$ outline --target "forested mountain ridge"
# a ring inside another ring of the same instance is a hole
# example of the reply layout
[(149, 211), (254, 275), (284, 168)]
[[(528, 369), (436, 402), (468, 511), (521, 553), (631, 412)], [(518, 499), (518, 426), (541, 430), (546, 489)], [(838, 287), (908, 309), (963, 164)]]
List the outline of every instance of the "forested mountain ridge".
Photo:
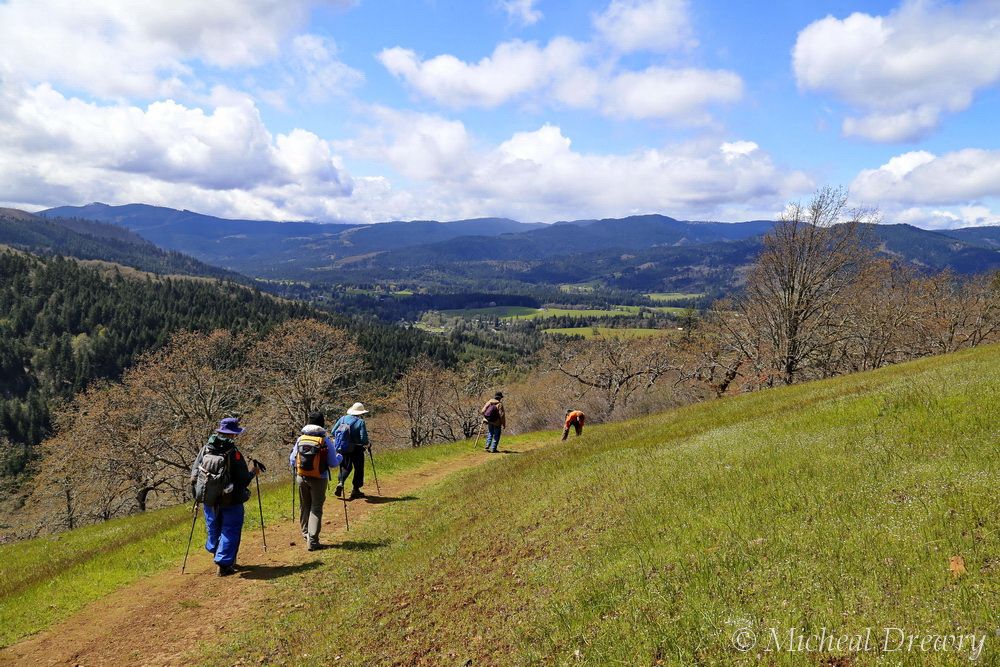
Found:
[(233, 272), (210, 265), (175, 251), (164, 250), (130, 230), (111, 224), (82, 219), (45, 218), (14, 209), (0, 209), (0, 244), (38, 254), (61, 255), (88, 260), (100, 260), (128, 266), (152, 273), (200, 276), (245, 281), (243, 277)]
[(259, 276), (275, 277), (304, 276), (317, 267), (327, 267), (335, 260), (470, 235), (494, 235), (532, 229), (543, 225), (525, 224), (502, 218), (483, 218), (450, 222), (426, 221), (394, 221), (372, 225), (302, 222), (283, 222), (224, 219), (192, 212), (139, 204), (117, 206), (95, 203), (79, 207), (59, 207), (40, 212), (44, 217), (78, 218), (116, 224), (129, 229), (161, 247), (186, 253), (212, 264)]
[(394, 327), (360, 318), (350, 318), (322, 311), (302, 303), (286, 301), (236, 283), (143, 275), (104, 266), (99, 268), (61, 257), (40, 257), (0, 249), (0, 476), (23, 469), (31, 447), (49, 432), (51, 402), (69, 398), (97, 378), (117, 378), (141, 353), (161, 347), (176, 330), (262, 331), (289, 319), (308, 317), (346, 328), (364, 350), (368, 374), (375, 379), (391, 379), (404, 370), (413, 359), (424, 355), (450, 365), (457, 359), (453, 342), (414, 329)]
[[(60, 207), (42, 214), (84, 217), (122, 224), (165, 248), (181, 249), (203, 260), (261, 277), (322, 282), (392, 280), (484, 290), (489, 282), (504, 279), (524, 284), (594, 282), (607, 286), (647, 291), (691, 289), (698, 291), (731, 288), (775, 222), (766, 220), (730, 223), (680, 220), (656, 214), (594, 220), (563, 221), (551, 225), (527, 224), (500, 218), (448, 222), (418, 221), (356, 225), (225, 220), (183, 211), (141, 205), (113, 206), (94, 204), (82, 207)], [(931, 271), (947, 269), (966, 274), (1000, 269), (1000, 227), (930, 231), (903, 224), (879, 224), (872, 229), (877, 247), (886, 255)]]
[[(738, 239), (741, 227), (746, 233), (774, 223), (715, 223), (720, 227), (735, 227), (728, 239), (711, 232), (702, 237), (715, 239), (694, 244), (671, 223), (655, 237), (666, 242), (672, 229), (676, 241), (642, 246), (636, 239), (645, 238), (627, 233), (633, 223), (646, 228), (653, 216), (606, 222), (608, 229), (621, 228), (618, 241), (601, 233), (600, 249), (586, 250), (587, 240), (579, 238), (569, 223), (516, 235), (505, 235), (497, 238), (467, 237), (390, 251), (339, 265), (334, 269), (315, 273), (331, 280), (368, 280), (385, 279), (434, 283), (462, 280), (468, 285), (505, 279), (533, 285), (595, 282), (610, 288), (644, 291), (694, 291), (731, 290), (739, 286), (740, 277), (762, 251), (762, 234)], [(933, 272), (949, 269), (961, 275), (1000, 271), (1000, 250), (903, 224), (881, 224), (868, 227), (869, 243), (881, 254), (902, 263)], [(703, 223), (678, 223), (694, 227)], [(541, 237), (550, 242), (535, 243)]]

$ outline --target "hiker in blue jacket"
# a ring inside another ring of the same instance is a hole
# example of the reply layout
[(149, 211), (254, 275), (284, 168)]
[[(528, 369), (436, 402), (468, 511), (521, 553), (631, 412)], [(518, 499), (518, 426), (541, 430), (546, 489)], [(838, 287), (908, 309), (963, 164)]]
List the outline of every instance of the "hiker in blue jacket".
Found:
[(248, 466), (245, 458), (236, 446), (235, 440), (245, 429), (241, 428), (237, 417), (221, 419), (217, 429), (200, 451), (192, 467), (191, 480), (195, 497), (202, 498), (206, 495), (207, 477), (210, 462), (217, 462), (215, 472), (222, 471), (221, 493), (215, 501), (203, 503), (207, 533), (205, 549), (213, 555), (219, 577), (234, 574), (244, 520), (244, 504), (251, 496), (249, 486), (259, 471), (255, 462), (252, 471)]
[(322, 412), (314, 412), (309, 415), (308, 422), (303, 428), (290, 453), (289, 464), (296, 476), (300, 502), (300, 529), (309, 551), (320, 548), (319, 535), (322, 524), (323, 507), (328, 484), (331, 477), (330, 470), (338, 467), (344, 458), (336, 450), (325, 429), (325, 418)]
[(365, 422), (360, 416), (369, 413), (361, 402), (356, 402), (347, 410), (347, 414), (339, 419), (334, 426), (333, 433), (337, 433), (341, 426), (348, 426), (344, 433), (349, 435), (349, 444), (339, 453), (343, 454), (343, 462), (341, 463), (335, 495), (340, 498), (343, 494), (345, 481), (353, 469), (353, 489), (348, 499), (365, 498), (362, 488), (364, 482), (365, 450), (370, 445)]

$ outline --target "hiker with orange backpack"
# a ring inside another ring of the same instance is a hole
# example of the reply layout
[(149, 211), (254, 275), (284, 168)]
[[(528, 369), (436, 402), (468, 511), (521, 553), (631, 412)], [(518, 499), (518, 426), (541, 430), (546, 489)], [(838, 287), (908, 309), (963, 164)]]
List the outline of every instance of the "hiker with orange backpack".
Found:
[(314, 412), (309, 415), (308, 422), (303, 428), (290, 453), (289, 464), (295, 472), (300, 502), (300, 528), (308, 550), (312, 551), (320, 547), (319, 536), (322, 524), (323, 507), (331, 469), (337, 469), (343, 458), (337, 451), (325, 428), (325, 418), (322, 412)]
[(562, 435), (562, 439), (564, 442), (567, 438), (571, 427), (575, 429), (576, 435), (579, 437), (582, 433), (585, 421), (585, 414), (579, 410), (567, 409), (564, 430)]

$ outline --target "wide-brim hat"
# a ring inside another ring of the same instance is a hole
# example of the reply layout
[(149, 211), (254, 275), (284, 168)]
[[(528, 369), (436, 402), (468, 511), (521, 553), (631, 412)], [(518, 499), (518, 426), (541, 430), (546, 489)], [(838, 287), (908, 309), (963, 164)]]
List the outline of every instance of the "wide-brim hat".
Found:
[(362, 402), (355, 402), (347, 411), (347, 415), (354, 416), (358, 416), (369, 413), (365, 408)]
[(217, 433), (228, 435), (238, 435), (246, 430), (239, 426), (239, 418), (233, 417), (229, 417), (221, 420), (217, 429)]
[(495, 400), (502, 400), (504, 396), (505, 395), (501, 392), (497, 392), (495, 395)]

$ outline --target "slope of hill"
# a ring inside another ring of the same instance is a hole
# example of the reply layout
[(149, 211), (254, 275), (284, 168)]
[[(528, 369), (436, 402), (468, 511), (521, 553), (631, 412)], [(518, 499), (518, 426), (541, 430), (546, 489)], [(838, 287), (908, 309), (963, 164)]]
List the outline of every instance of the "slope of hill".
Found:
[(39, 442), (49, 429), (49, 406), (53, 401), (69, 397), (97, 378), (115, 378), (141, 354), (164, 343), (171, 332), (180, 329), (260, 329), (292, 317), (316, 312), (305, 305), (281, 302), (260, 292), (229, 283), (175, 278), (156, 279), (148, 274), (126, 277), (127, 270), (96, 268), (63, 258), (45, 258), (0, 251), (0, 452), (0, 477), (23, 469), (30, 446)]
[(968, 243), (992, 249), (1000, 249), (1000, 226), (985, 226), (981, 227), (974, 227), (950, 230), (940, 230), (941, 234), (955, 238)]
[(0, 209), (0, 244), (39, 254), (56, 254), (87, 260), (101, 260), (160, 274), (191, 275), (245, 281), (241, 275), (202, 262), (178, 252), (164, 250), (127, 229), (110, 224), (81, 219), (44, 218), (13, 209)]
[(444, 363), (454, 363), (456, 356), (448, 340), (422, 332), (324, 312), (303, 303), (279, 300), (258, 290), (226, 282), (157, 277), (109, 267), (91, 267), (77, 261), (0, 251), (0, 477), (22, 471), (31, 447), (42, 439), (50, 427), (49, 404), (61, 398), (68, 398), (97, 378), (116, 378), (143, 352), (163, 346), (172, 332), (182, 329), (205, 331), (224, 329), (236, 331), (261, 331), (290, 318), (311, 317), (349, 328), (363, 348), (373, 377), (388, 379), (403, 371), (412, 359), (424, 353)]
[(936, 271), (948, 269), (961, 274), (971, 274), (1000, 270), (1000, 243), (994, 249), (977, 241), (972, 237), (965, 238), (938, 232), (925, 230), (906, 224), (880, 224), (873, 229), (880, 244), (880, 249), (887, 254), (919, 267)]
[[(280, 547), (265, 555), (251, 541), (256, 521), (245, 527), (244, 570), (234, 581), (207, 576), (148, 572), (177, 566), (185, 548), (184, 507), (66, 533), (58, 542), (39, 540), (0, 547), (0, 624), (5, 645), (66, 619), (50, 631), (3, 651), (0, 660), (147, 661), (222, 664), (592, 664), (929, 663), (995, 662), (1000, 540), (997, 429), (1000, 417), (1000, 349), (993, 346), (840, 378), (699, 404), (632, 422), (589, 427), (581, 439), (560, 444), (554, 431), (505, 439), (504, 447), (521, 455), (497, 458), (451, 445), (404, 453), (453, 473), (444, 483), (425, 488), (413, 481), (432, 472), (390, 457), (394, 470), (383, 479), (391, 497), (349, 532), (330, 535), (331, 549), (315, 552)], [(297, 540), (297, 527), (287, 520), (287, 486), (278, 485), (264, 495), (272, 544)], [(875, 633), (871, 646), (802, 650), (782, 648), (789, 636), (863, 636)], [(945, 648), (921, 651), (886, 631), (956, 638)], [(205, 608), (219, 609), (220, 621), (205, 633)]]

